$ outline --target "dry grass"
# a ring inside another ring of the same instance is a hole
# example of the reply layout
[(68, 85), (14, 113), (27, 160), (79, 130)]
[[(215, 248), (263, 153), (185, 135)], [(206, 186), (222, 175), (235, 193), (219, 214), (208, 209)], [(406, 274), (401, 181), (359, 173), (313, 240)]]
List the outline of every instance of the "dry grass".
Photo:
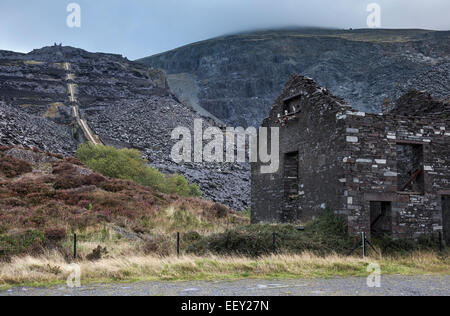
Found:
[[(91, 230), (97, 230), (102, 234), (104, 225), (125, 231), (125, 235), (138, 234), (138, 238), (164, 246), (164, 242), (173, 241), (173, 234), (195, 231), (203, 235), (225, 231), (238, 225), (249, 224), (249, 218), (232, 212), (225, 206), (196, 198), (185, 198), (170, 194), (163, 194), (149, 187), (145, 187), (131, 181), (106, 178), (82, 166), (80, 162), (73, 158), (49, 157), (43, 153), (35, 153), (29, 150), (17, 149), (14, 157), (2, 153), (12, 148), (0, 148), (0, 223), (0, 260), (8, 259), (12, 256), (34, 254), (41, 248), (47, 248), (45, 239), (40, 235), (48, 229), (63, 229), (70, 234), (74, 232), (86, 235), (94, 235)], [(94, 238), (89, 241), (101, 244), (105, 241)], [(20, 158), (33, 163), (34, 173), (30, 166)], [(145, 253), (148, 253), (151, 245), (147, 245)], [(24, 236), (30, 231), (34, 233), (29, 236)]]
[[(175, 256), (175, 232), (182, 232), (181, 248), (186, 251), (195, 234), (203, 236), (220, 233), (244, 226), (239, 232), (237, 248), (244, 247), (240, 242), (261, 234), (272, 235), (273, 226), (245, 229), (249, 222), (248, 214), (234, 213), (222, 205), (195, 198), (186, 198), (160, 193), (151, 188), (141, 186), (133, 182), (106, 178), (86, 169), (75, 158), (65, 158), (24, 150), (17, 150), (18, 159), (7, 158), (0, 171), (0, 207), (0, 260), (5, 260), (0, 265), (0, 287), (24, 285), (46, 285), (65, 282), (72, 255), (72, 233), (76, 232), (78, 236), (78, 263), (82, 270), (82, 282), (99, 282), (145, 280), (206, 280), (252, 278), (280, 278), (358, 276), (367, 275), (366, 268), (369, 262), (378, 262), (385, 274), (450, 274), (450, 265), (448, 257), (440, 257), (431, 253), (416, 253), (399, 257), (380, 257), (362, 260), (357, 258), (334, 255), (323, 257), (304, 252), (300, 255), (283, 255), (254, 257), (209, 255), (206, 248), (204, 256)], [(287, 250), (311, 249), (311, 238), (320, 239), (315, 246), (325, 245), (328, 254), (331, 250), (338, 251), (337, 243), (327, 244), (322, 241), (342, 237), (342, 226), (334, 220), (327, 219), (313, 223), (302, 234), (305, 238)], [(8, 170), (18, 171), (22, 170), (19, 158), (28, 161), (37, 159), (42, 162), (33, 166), (43, 172), (8, 174)], [(292, 228), (278, 227), (279, 236), (292, 236)], [(92, 257), (93, 249), (101, 249), (100, 255)], [(6, 152), (9, 148), (0, 148), (0, 152)]]
[[(441, 258), (432, 253), (416, 253), (401, 257), (383, 257), (362, 259), (354, 257), (345, 257), (334, 255), (319, 257), (309, 253), (305, 253), (301, 255), (282, 255), (257, 258), (209, 256), (202, 257), (188, 256), (177, 257), (139, 256), (122, 257), (111, 256), (96, 262), (79, 262), (82, 273), (82, 283), (121, 281), (154, 280), (176, 281), (183, 280), (224, 280), (248, 278), (305, 278), (347, 276), (368, 276), (367, 267), (370, 263), (379, 263), (384, 274), (421, 275), (425, 274), (440, 275), (450, 274), (450, 262), (448, 258)], [(5, 287), (29, 284), (46, 285), (64, 283), (69, 273), (69, 264), (58, 253), (50, 253), (39, 258), (27, 257), (13, 258), (12, 262), (0, 265), (0, 287)]]
[(24, 61), (24, 64), (29, 65), (43, 65), (44, 63), (44, 62), (32, 60), (28, 60)]
[(58, 113), (59, 110), (58, 109), (59, 107), (64, 106), (64, 104), (59, 102), (54, 102), (56, 103), (51, 103), (48, 108), (45, 114), (44, 113), (44, 117), (51, 118), (55, 118)]
[(57, 68), (61, 69), (65, 69), (65, 63), (54, 63), (54, 66)]

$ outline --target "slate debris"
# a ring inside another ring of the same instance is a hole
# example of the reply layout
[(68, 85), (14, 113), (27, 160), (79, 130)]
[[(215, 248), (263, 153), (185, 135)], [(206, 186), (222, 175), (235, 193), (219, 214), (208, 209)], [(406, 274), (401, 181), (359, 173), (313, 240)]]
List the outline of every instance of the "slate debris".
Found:
[(30, 148), (34, 147), (44, 151), (55, 153), (60, 153), (65, 155), (72, 154), (76, 148), (76, 142), (67, 127), (59, 125), (47, 119), (27, 114), (9, 106), (0, 101), (0, 145), (6, 146), (11, 145), (16, 145)]
[[(192, 183), (197, 183), (207, 199), (222, 203), (233, 209), (239, 210), (248, 208), (250, 195), (249, 190), (249, 164), (195, 164), (191, 163), (178, 165), (171, 160), (170, 154), (172, 146), (171, 133), (176, 126), (186, 127), (192, 130), (194, 119), (201, 117), (188, 106), (180, 102), (170, 91), (163, 71), (132, 62), (119, 55), (87, 52), (77, 48), (61, 46), (51, 46), (35, 50), (27, 54), (0, 51), (0, 102), (1, 119), (0, 124), (1, 144), (29, 146), (56, 153), (73, 154), (82, 138), (73, 119), (66, 84), (71, 83), (76, 85), (75, 92), (79, 105), (80, 115), (105, 144), (121, 148), (125, 147), (139, 149), (151, 165), (166, 173), (181, 173)], [(204, 129), (215, 124), (211, 119), (204, 119)], [(64, 62), (70, 63), (70, 71), (65, 70)], [(67, 79), (67, 73), (74, 74), (73, 78)]]

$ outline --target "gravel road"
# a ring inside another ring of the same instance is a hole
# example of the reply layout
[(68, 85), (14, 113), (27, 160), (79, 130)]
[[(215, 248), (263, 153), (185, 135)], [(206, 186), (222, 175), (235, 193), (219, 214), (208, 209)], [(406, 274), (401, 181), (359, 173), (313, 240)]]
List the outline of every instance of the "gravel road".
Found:
[(306, 279), (290, 280), (273, 280), (269, 281), (261, 280), (222, 281), (208, 282), (202, 281), (194, 282), (144, 282), (129, 284), (106, 284), (86, 285), (76, 289), (71, 289), (62, 286), (51, 288), (16, 288), (5, 291), (0, 291), (0, 296), (238, 296), (354, 296), (450, 296), (450, 275), (445, 276), (416, 276), (412, 277), (402, 276), (382, 276), (380, 288), (368, 288), (365, 278)]

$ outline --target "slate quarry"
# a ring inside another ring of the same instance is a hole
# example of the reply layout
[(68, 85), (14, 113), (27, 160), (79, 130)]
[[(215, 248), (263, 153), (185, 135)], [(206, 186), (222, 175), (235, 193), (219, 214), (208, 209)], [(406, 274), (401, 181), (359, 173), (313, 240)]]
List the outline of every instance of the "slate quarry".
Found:
[[(27, 147), (36, 147), (42, 150), (69, 155), (73, 154), (79, 144), (84, 138), (74, 119), (69, 98), (68, 83), (72, 84), (79, 108), (80, 116), (104, 144), (122, 148), (135, 148), (140, 150), (151, 165), (167, 173), (182, 173), (190, 182), (199, 184), (205, 198), (222, 203), (236, 210), (246, 209), (249, 204), (249, 164), (175, 164), (170, 157), (172, 145), (176, 142), (171, 140), (171, 133), (174, 128), (180, 126), (192, 129), (194, 119), (203, 119), (200, 115), (178, 100), (168, 88), (165, 72), (130, 61), (119, 55), (87, 52), (77, 48), (55, 45), (32, 51), (28, 54), (0, 51), (0, 145), (21, 145)], [(204, 119), (205, 129), (215, 123), (210, 119)]]
[(184, 102), (207, 111), (230, 126), (259, 126), (269, 112), (271, 107), (291, 74), (301, 74), (311, 77), (334, 94), (347, 100), (355, 109), (367, 112), (379, 112), (383, 102), (393, 102), (412, 88), (426, 90), (437, 98), (448, 98), (448, 88), (450, 84), (450, 31), (365, 29), (352, 30), (297, 28), (299, 29), (270, 30), (230, 35), (216, 38), (192, 44), (139, 60), (149, 66), (162, 69), (167, 72), (169, 85), (178, 98)]

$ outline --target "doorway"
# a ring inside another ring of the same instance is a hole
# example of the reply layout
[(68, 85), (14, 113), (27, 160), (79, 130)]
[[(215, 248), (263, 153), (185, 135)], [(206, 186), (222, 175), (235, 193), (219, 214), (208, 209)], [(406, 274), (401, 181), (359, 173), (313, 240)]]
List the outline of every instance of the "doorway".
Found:
[(371, 232), (371, 236), (379, 237), (385, 235), (392, 236), (392, 203), (385, 201), (371, 201), (370, 204), (370, 214)]
[(284, 159), (284, 205), (283, 210), (281, 216), (281, 222), (292, 222), (296, 220), (297, 206), (296, 202), (299, 189), (299, 152), (286, 153)]
[(443, 237), (447, 244), (448, 245), (450, 245), (450, 196), (443, 196), (442, 199), (442, 206), (443, 226)]

